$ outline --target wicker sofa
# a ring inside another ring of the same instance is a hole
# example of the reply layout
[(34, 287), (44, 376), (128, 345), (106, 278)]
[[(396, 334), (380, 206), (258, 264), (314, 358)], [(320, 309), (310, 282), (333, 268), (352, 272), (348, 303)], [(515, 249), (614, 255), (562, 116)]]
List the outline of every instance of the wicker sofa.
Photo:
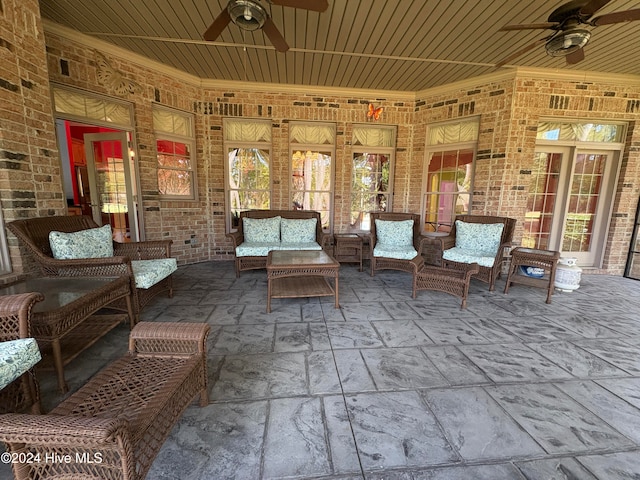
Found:
[[(112, 241), (113, 256), (94, 258), (58, 259), (54, 257), (50, 240), (51, 231), (69, 234), (98, 229), (98, 225), (89, 216), (50, 216), (17, 220), (7, 224), (7, 229), (13, 233), (33, 257), (41, 270), (42, 275), (47, 277), (56, 276), (64, 277), (77, 276), (128, 276), (131, 282), (132, 302), (136, 323), (143, 308), (154, 296), (166, 291), (172, 297), (172, 272), (177, 268), (176, 260), (171, 257), (171, 240), (165, 240), (123, 243)], [(128, 312), (126, 301), (123, 299), (112, 303), (109, 307)]]
[[(266, 268), (267, 256), (270, 250), (321, 250), (325, 244), (327, 238), (322, 230), (320, 213), (316, 211), (300, 210), (250, 210), (241, 212), (237, 231), (227, 234), (232, 241), (234, 246), (236, 276), (239, 277), (241, 271)], [(295, 222), (301, 220), (308, 222)]]
[[(159, 323), (141, 322), (131, 331), (129, 353), (116, 360), (90, 379), (88, 383), (46, 415), (14, 414), (0, 415), (0, 440), (6, 444), (8, 452), (28, 458), (29, 462), (12, 464), (16, 480), (51, 478), (78, 478), (133, 480), (145, 478), (154, 459), (172, 428), (188, 405), (199, 395), (201, 407), (208, 404), (206, 353), (206, 341), (209, 331), (208, 324), (188, 323)], [(70, 461), (50, 461), (54, 458)]]

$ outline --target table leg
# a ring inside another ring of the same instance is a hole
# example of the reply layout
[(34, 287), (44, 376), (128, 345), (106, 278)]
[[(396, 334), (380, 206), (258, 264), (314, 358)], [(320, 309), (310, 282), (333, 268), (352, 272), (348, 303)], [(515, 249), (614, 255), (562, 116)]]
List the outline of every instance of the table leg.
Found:
[(271, 278), (268, 278), (267, 297), (267, 313), (271, 313), (271, 295), (272, 293), (271, 288), (272, 290)]
[(335, 296), (334, 294), (335, 300), (335, 308), (339, 308), (339, 276), (337, 272), (334, 278), (334, 280)]
[(57, 376), (58, 382), (59, 387), (62, 393), (66, 393), (69, 390), (64, 377), (64, 369), (61, 350), (60, 342), (60, 338), (56, 338), (51, 341), (52, 349), (52, 353), (55, 371)]
[(137, 320), (133, 311), (133, 307), (132, 302), (131, 295), (128, 295), (125, 297), (126, 301), (127, 309), (130, 321), (130, 327), (132, 330), (137, 322)]

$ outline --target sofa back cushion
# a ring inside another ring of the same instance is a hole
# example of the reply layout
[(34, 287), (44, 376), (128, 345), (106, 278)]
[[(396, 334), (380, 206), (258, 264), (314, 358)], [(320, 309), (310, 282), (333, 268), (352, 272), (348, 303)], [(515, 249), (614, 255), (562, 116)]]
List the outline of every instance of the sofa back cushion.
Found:
[(504, 227), (504, 223), (496, 223), (488, 224), (463, 222), (456, 219), (456, 233), (455, 244), (456, 248), (481, 253), (479, 252), (489, 253), (495, 256), (501, 243), (501, 238)]
[(281, 242), (290, 244), (316, 242), (316, 232), (317, 220), (316, 218), (304, 219), (290, 219), (282, 217), (281, 222)]
[(70, 233), (55, 231), (49, 232), (49, 240), (52, 253), (55, 259), (101, 258), (114, 256), (113, 243), (111, 225), (108, 224), (101, 227), (77, 231)]
[(392, 221), (377, 219), (375, 219), (376, 235), (378, 243), (388, 246), (403, 247), (413, 245), (413, 220)]
[(243, 217), (243, 225), (244, 241), (253, 243), (256, 242), (280, 242), (280, 232), (281, 216), (274, 216), (274, 217), (258, 219)]

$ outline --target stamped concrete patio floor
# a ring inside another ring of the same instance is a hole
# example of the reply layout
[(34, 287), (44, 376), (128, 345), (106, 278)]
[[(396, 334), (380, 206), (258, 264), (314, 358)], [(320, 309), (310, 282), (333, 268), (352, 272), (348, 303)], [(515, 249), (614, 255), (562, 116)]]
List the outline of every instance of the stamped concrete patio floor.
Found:
[[(505, 296), (501, 280), (492, 294), (485, 283), (473, 281), (467, 310), (460, 310), (458, 299), (442, 293), (422, 291), (412, 300), (410, 275), (397, 271), (382, 272), (373, 277), (349, 264), (340, 267), (340, 309), (334, 309), (332, 298), (273, 300), (271, 314), (266, 313), (266, 271), (245, 272), (236, 280), (232, 262), (210, 262), (181, 267), (175, 276), (175, 297), (157, 299), (143, 311), (143, 321), (208, 322), (212, 327), (209, 343), (210, 404), (206, 407), (191, 405), (168, 437), (147, 478), (152, 479), (309, 479), (549, 480), (553, 479), (612, 480), (640, 478), (640, 282), (619, 277), (584, 275), (579, 291), (555, 294), (551, 305), (545, 304), (545, 291), (515, 284)], [(102, 366), (126, 350), (127, 327), (114, 330), (66, 368), (70, 389), (75, 390)], [(40, 373), (43, 404), (47, 410), (60, 401), (52, 373)]]

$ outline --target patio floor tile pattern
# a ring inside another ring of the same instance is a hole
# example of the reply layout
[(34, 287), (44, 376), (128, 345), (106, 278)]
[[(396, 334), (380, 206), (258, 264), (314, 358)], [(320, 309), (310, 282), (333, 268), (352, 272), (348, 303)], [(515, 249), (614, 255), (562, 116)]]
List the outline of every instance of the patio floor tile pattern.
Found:
[[(340, 267), (341, 309), (333, 308), (333, 299), (274, 299), (271, 314), (266, 313), (266, 271), (244, 272), (236, 279), (232, 262), (208, 262), (180, 267), (175, 277), (173, 298), (157, 298), (141, 313), (144, 321), (208, 322), (212, 328), (209, 343), (210, 404), (202, 409), (194, 402), (176, 425), (147, 475), (152, 480), (240, 479), (503, 480), (618, 480), (640, 478), (640, 303), (640, 282), (619, 277), (584, 275), (578, 291), (554, 294), (551, 305), (545, 304), (544, 290), (517, 285), (503, 295), (504, 281), (498, 281), (496, 292), (489, 292), (486, 284), (472, 281), (467, 310), (461, 310), (459, 300), (443, 293), (424, 291), (411, 299), (411, 277), (403, 272), (382, 272), (373, 277), (350, 264)], [(104, 365), (126, 351), (128, 330), (123, 324), (90, 348), (64, 369), (72, 392)], [(48, 410), (61, 400), (51, 372), (39, 372), (44, 408)], [(6, 466), (0, 466), (0, 478), (10, 478)]]

